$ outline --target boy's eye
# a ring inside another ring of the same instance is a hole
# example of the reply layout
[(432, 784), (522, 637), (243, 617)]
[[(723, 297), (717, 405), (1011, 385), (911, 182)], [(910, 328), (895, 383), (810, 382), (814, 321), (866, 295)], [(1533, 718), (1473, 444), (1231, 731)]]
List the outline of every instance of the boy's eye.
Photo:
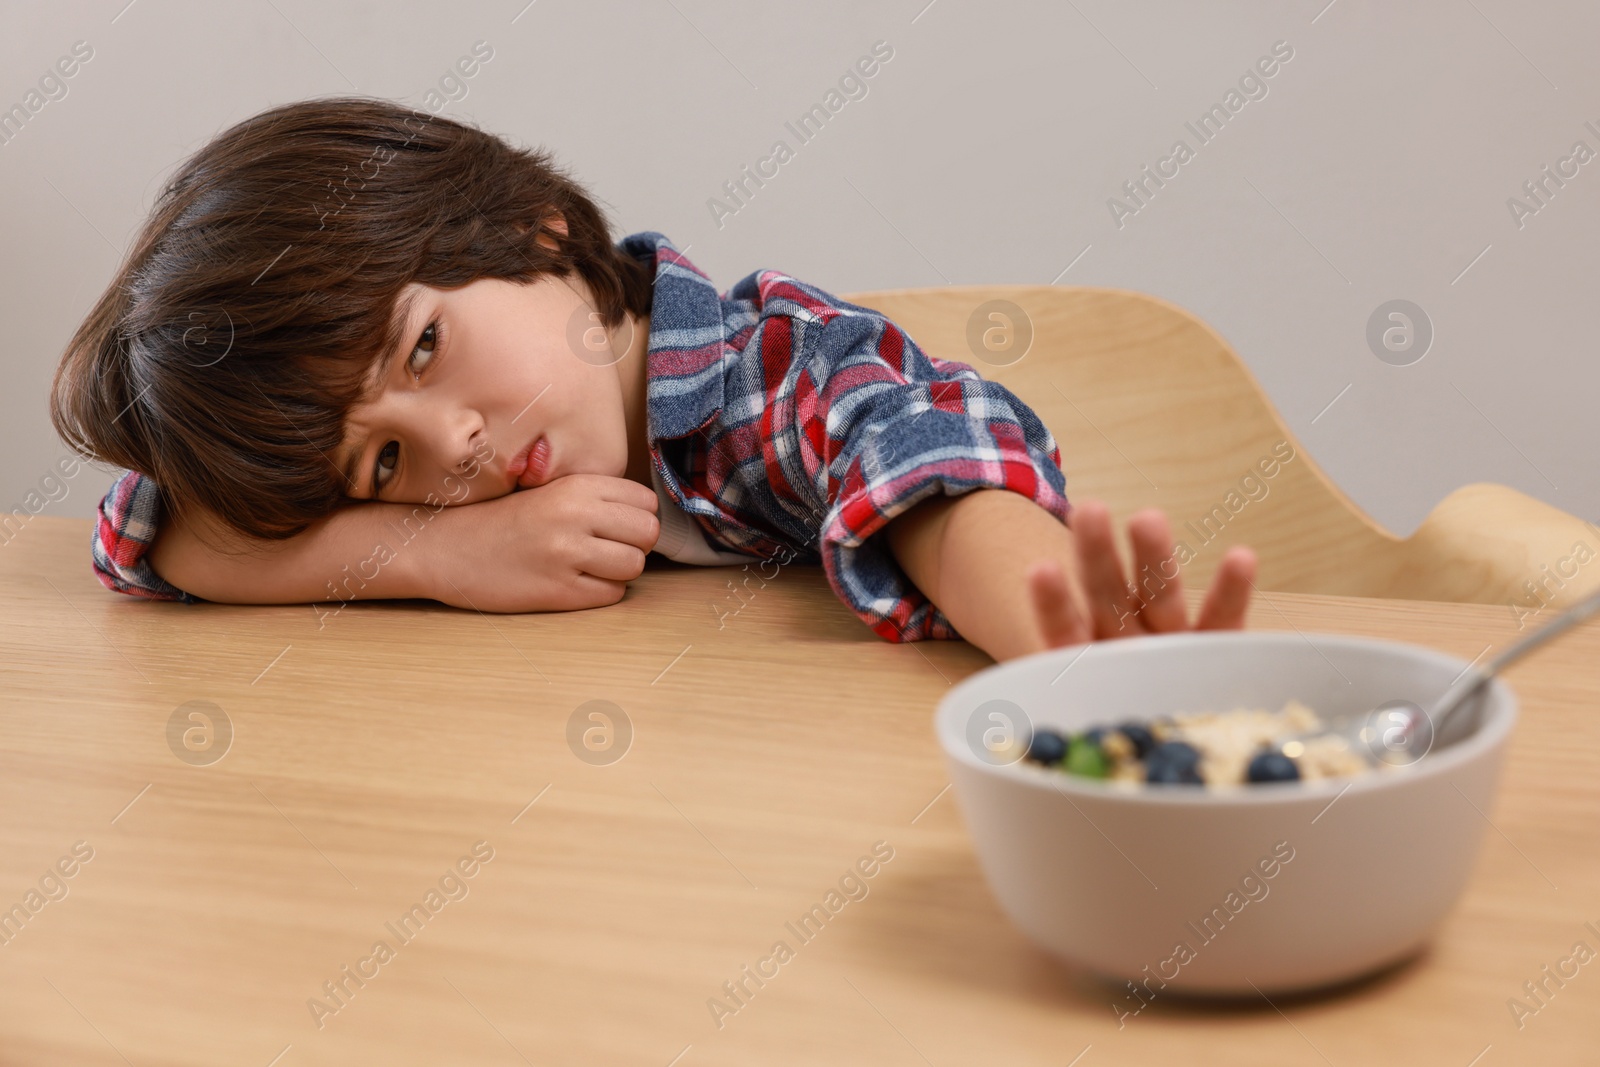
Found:
[[(408, 366), (412, 366), (416, 374), (430, 362), (437, 343), (439, 329), (437, 322), (431, 322), (424, 330), (408, 361)], [(426, 354), (421, 367), (415, 366), (418, 352)]]
[[(394, 441), (388, 441), (377, 455), (374, 471), (374, 496), (378, 496), (388, 479), (385, 475), (386, 471), (392, 474), (398, 453), (398, 443)], [(393, 449), (393, 455), (389, 463), (385, 464), (385, 457), (390, 455)]]
[[(412, 378), (418, 378), (429, 363), (434, 362), (434, 351), (438, 346), (438, 339), (445, 329), (435, 320), (427, 324), (406, 362), (406, 368), (410, 368)], [(378, 452), (378, 460), (373, 465), (373, 496), (379, 495), (400, 462), (400, 442), (387, 442)]]

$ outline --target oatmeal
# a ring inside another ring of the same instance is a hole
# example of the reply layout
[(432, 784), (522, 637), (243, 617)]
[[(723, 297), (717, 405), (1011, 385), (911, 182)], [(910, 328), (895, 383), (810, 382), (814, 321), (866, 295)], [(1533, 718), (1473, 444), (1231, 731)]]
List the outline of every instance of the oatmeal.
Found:
[(1223, 786), (1299, 780), (1312, 781), (1361, 775), (1373, 768), (1343, 737), (1325, 730), (1325, 724), (1311, 708), (1292, 699), (1279, 710), (1243, 707), (1224, 712), (1181, 713), (1149, 723), (1126, 722), (1067, 734), (1044, 727), (1034, 730), (1024, 753), (1027, 762), (1081, 776), (1127, 783), (1211, 785)]

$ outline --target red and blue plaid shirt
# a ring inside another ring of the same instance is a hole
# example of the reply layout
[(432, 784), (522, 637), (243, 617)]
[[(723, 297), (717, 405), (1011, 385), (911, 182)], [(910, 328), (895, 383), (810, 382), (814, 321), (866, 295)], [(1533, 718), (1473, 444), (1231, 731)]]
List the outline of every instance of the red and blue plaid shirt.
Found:
[[(969, 364), (929, 357), (889, 318), (774, 270), (753, 271), (721, 296), (707, 277), (660, 233), (647, 231), (625, 237), (618, 246), (653, 269), (655, 276), (648, 342), (648, 419), (652, 458), (672, 499), (698, 522), (711, 546), (770, 560), (822, 565), (833, 590), (874, 632), (891, 641), (960, 638), (944, 614), (912, 584), (889, 551), (884, 527), (924, 498), (988, 487), (1020, 492), (1065, 523), (1069, 508), (1056, 440), (1036, 414), (1004, 386), (981, 378)], [(94, 568), (106, 587), (135, 596), (190, 602), (200, 600), (161, 579), (143, 558), (161, 521), (160, 494), (151, 479), (130, 470), (103, 497), (93, 543)]]

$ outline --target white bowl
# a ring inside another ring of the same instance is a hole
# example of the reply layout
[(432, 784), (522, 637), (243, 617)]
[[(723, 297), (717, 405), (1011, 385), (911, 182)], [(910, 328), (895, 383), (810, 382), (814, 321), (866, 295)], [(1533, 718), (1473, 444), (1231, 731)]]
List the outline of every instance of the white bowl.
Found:
[[(1514, 694), (1498, 677), (1490, 682), (1475, 731), (1460, 741), (1441, 743), (1416, 763), (1354, 778), (1234, 787), (1122, 786), (1024, 762), (1001, 763), (979, 738), (984, 728), (1003, 729), (1007, 715), (1065, 731), (1184, 712), (1281, 706), (1296, 698), (1324, 717), (1404, 698), (1428, 708), (1469, 665), (1435, 650), (1389, 641), (1319, 633), (1207, 631), (1126, 638), (1045, 651), (981, 670), (952, 689), (940, 703), (934, 720), (957, 798), (987, 880), (1008, 917), (1032, 940), (1067, 961), (1139, 988), (1126, 994), (1128, 1013), (1161, 991), (1224, 994), (1304, 990), (1347, 980), (1399, 961), (1421, 950), (1458, 898), (1473, 868), (1517, 706)], [(1028, 722), (1011, 723), (1025, 739)]]

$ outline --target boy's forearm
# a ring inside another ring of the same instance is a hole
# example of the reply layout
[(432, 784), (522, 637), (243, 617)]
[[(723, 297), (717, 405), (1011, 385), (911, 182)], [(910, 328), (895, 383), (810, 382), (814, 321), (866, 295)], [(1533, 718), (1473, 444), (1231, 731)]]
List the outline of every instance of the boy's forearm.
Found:
[(931, 496), (892, 520), (887, 529), (891, 552), (913, 583), (941, 610), (962, 637), (1000, 662), (1046, 648), (1035, 619), (1025, 573), (1039, 558), (1056, 558), (1069, 576), (1078, 568), (1072, 532), (1051, 514), (1020, 493), (984, 487), (956, 496)]
[(204, 540), (194, 528), (168, 520), (146, 556), (158, 575), (185, 591), (209, 601), (242, 604), (288, 604), (336, 600), (432, 597), (424, 555), (420, 550), (436, 517), (427, 506), (369, 501), (346, 506), (320, 520), (295, 537), (281, 542), (243, 541), (237, 535), (221, 534), (228, 551), (217, 550), (218, 528), (209, 526)]

